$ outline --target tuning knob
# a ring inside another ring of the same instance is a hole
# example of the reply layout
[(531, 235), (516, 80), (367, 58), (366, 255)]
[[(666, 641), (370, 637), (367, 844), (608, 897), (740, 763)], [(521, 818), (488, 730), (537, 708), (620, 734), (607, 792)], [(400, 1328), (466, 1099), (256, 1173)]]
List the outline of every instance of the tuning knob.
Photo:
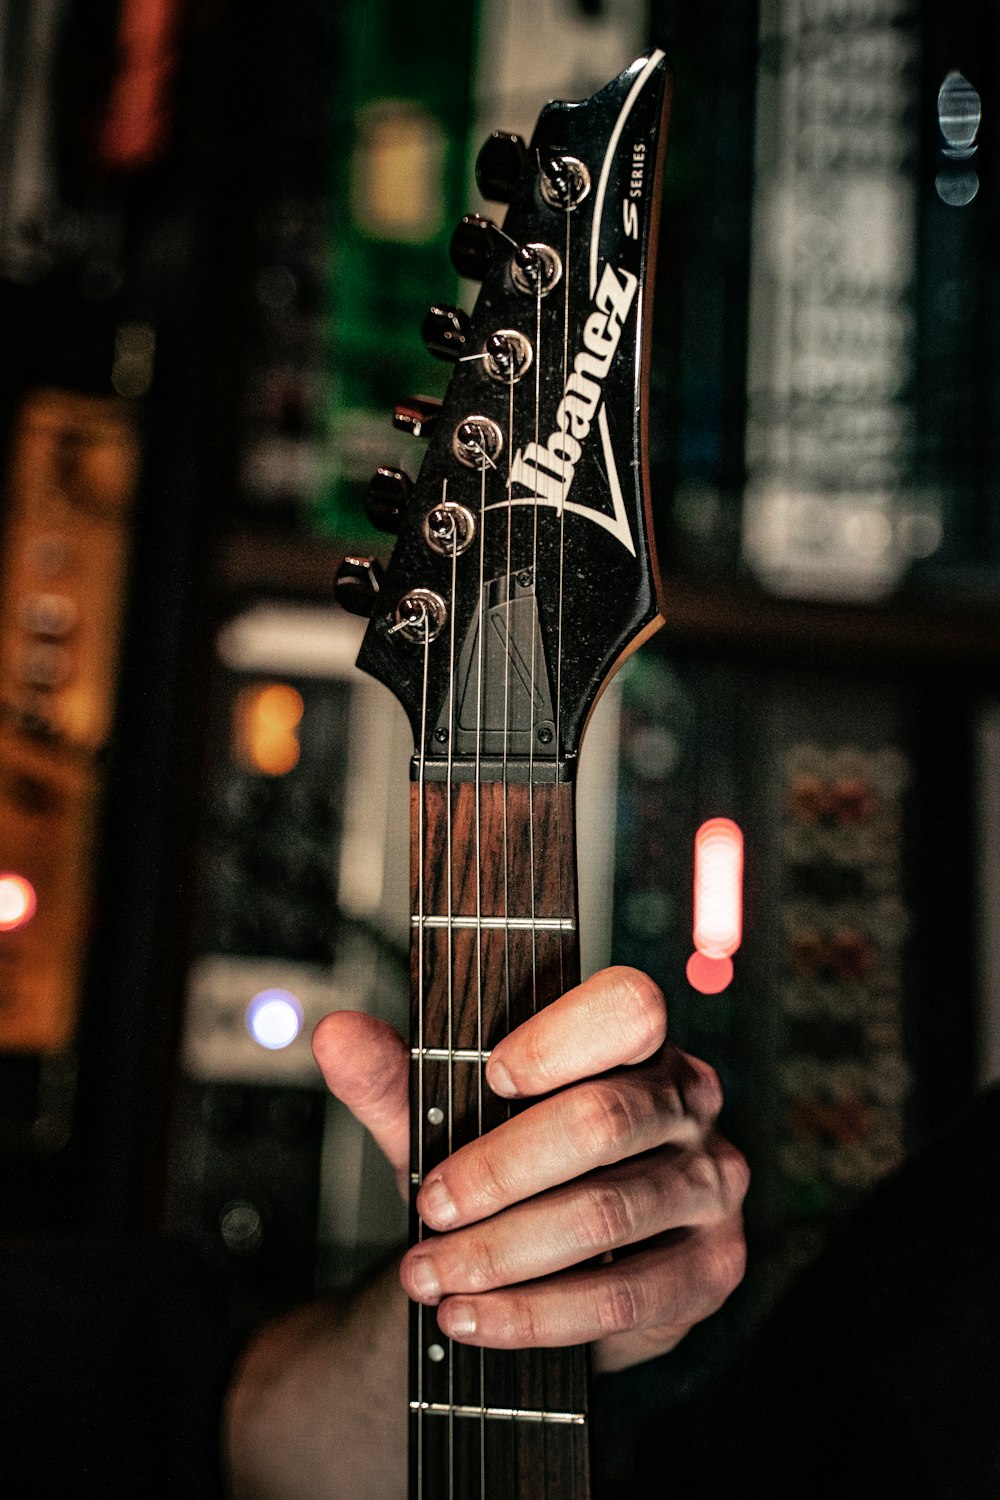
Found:
[(482, 280), (491, 266), (497, 247), (497, 227), (491, 220), (478, 215), (468, 215), (462, 219), (453, 234), (450, 244), (450, 257), (453, 265), (460, 275), (472, 280)]
[(478, 156), (475, 169), (477, 182), (482, 195), (490, 201), (509, 202), (524, 168), (527, 152), (524, 140), (517, 134), (494, 131), (483, 146)]
[(337, 572), (334, 588), (335, 598), (342, 608), (355, 615), (370, 616), (381, 590), (384, 574), (383, 566), (375, 558), (345, 557)]
[(395, 534), (399, 531), (402, 519), (413, 489), (412, 482), (403, 471), (389, 467), (379, 467), (369, 484), (365, 499), (365, 510), (371, 524), (381, 531)]
[(422, 325), (422, 337), (429, 352), (436, 357), (447, 360), (457, 360), (465, 351), (471, 326), (469, 316), (461, 309), (448, 305), (434, 305), (429, 310)]
[(416, 437), (429, 437), (437, 420), (443, 403), (440, 399), (421, 396), (409, 396), (395, 406), (393, 417), (393, 424), (398, 430), (406, 432)]

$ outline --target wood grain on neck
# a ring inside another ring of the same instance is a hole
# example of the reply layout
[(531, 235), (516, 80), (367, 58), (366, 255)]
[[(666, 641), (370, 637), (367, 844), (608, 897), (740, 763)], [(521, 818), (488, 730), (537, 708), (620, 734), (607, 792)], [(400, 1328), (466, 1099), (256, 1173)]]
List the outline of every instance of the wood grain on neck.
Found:
[[(502, 1036), (579, 981), (573, 792), (571, 783), (545, 786), (432, 782), (413, 785), (412, 960), (411, 1176), (419, 1182), (443, 1157), (507, 1119), (513, 1106), (493, 1096), (483, 1078), (484, 1057)], [(440, 1334), (433, 1311), (413, 1308), (411, 1335), (411, 1500), (587, 1500), (585, 1353), (578, 1349), (497, 1352), (452, 1345)], [(415, 1212), (411, 1210), (411, 1238), (421, 1233)], [(437, 1344), (445, 1358), (431, 1358)]]

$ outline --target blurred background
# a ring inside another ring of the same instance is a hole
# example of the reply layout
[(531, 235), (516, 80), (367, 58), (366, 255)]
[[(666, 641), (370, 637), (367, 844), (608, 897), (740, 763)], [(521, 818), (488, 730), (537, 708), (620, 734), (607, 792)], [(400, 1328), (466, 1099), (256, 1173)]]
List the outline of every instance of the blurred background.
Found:
[[(4, 0), (0, 7), (0, 450), (0, 1231), (119, 1238), (165, 1232), (191, 1241), (261, 1311), (357, 1277), (404, 1233), (392, 1184), (349, 1121), (323, 1094), (307, 1049), (310, 1027), (329, 1008), (351, 1005), (406, 1021), (407, 743), (398, 709), (352, 669), (362, 624), (332, 607), (332, 581), (345, 551), (387, 557), (392, 540), (366, 519), (365, 487), (377, 464), (420, 465), (420, 441), (392, 430), (392, 405), (413, 391), (440, 396), (447, 378), (418, 338), (427, 304), (469, 298), (447, 259), (451, 230), (466, 211), (497, 213), (475, 194), (471, 163), (489, 128), (528, 134), (544, 100), (586, 96), (654, 41), (671, 53), (677, 84), (664, 197), (650, 419), (654, 496), (668, 625), (624, 672), (588, 752), (585, 964), (638, 963), (665, 987), (674, 1037), (718, 1066), (727, 1089), (727, 1129), (751, 1156), (751, 1272), (741, 1294), (672, 1356), (629, 1377), (632, 1409), (685, 1398), (727, 1359), (794, 1270), (814, 1255), (841, 1213), (1000, 1072), (1000, 203), (997, 92), (1000, 14), (971, 0), (422, 0)], [(687, 986), (694, 829), (719, 813), (737, 820), (746, 834), (746, 936), (729, 989), (706, 997)]]

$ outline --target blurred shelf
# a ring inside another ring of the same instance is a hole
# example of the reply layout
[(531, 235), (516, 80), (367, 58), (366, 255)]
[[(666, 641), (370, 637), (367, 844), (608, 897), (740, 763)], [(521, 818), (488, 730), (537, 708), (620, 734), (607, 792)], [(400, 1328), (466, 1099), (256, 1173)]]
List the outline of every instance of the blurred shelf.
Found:
[(804, 664), (882, 670), (888, 667), (919, 670), (947, 669), (971, 676), (995, 673), (1000, 666), (1000, 608), (964, 610), (937, 600), (897, 599), (882, 605), (855, 605), (774, 598), (738, 581), (705, 584), (682, 578), (665, 579), (666, 623), (660, 639), (667, 648), (680, 647), (687, 651), (720, 651), (750, 660), (770, 658)]
[[(1000, 607), (963, 610), (939, 601), (896, 600), (879, 606), (778, 599), (737, 580), (708, 582), (669, 576), (665, 581), (666, 623), (658, 639), (662, 648), (690, 653), (718, 653), (755, 662), (764, 659), (828, 667), (929, 670), (949, 669), (973, 678), (1000, 670)], [(247, 531), (230, 533), (221, 547), (217, 586), (224, 596), (267, 595), (320, 601), (333, 599), (333, 582), (345, 550), (324, 539)]]

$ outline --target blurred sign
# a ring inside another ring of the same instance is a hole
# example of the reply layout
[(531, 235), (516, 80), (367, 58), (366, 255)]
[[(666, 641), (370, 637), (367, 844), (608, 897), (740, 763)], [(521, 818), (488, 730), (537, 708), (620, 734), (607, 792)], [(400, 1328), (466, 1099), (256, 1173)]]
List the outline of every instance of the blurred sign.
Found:
[(764, 584), (778, 593), (838, 598), (878, 598), (893, 588), (912, 559), (931, 555), (941, 540), (937, 498), (910, 485), (916, 423), (910, 397), (916, 358), (915, 304), (917, 200), (914, 160), (919, 81), (919, 35), (910, 0), (878, 0), (853, 12), (832, 0), (803, 9), (789, 0), (765, 0), (762, 6), (749, 341), (746, 498), (743, 541), (745, 559)]
[(30, 921), (0, 933), (0, 1052), (53, 1053), (72, 1041), (93, 893), (93, 837), (103, 774), (98, 757), (109, 736), (117, 677), (130, 513), (138, 468), (138, 441), (131, 412), (118, 400), (43, 389), (27, 398), (14, 432), (9, 485), (9, 515), (3, 548), (0, 610), (0, 866), (29, 880), (38, 905)]

